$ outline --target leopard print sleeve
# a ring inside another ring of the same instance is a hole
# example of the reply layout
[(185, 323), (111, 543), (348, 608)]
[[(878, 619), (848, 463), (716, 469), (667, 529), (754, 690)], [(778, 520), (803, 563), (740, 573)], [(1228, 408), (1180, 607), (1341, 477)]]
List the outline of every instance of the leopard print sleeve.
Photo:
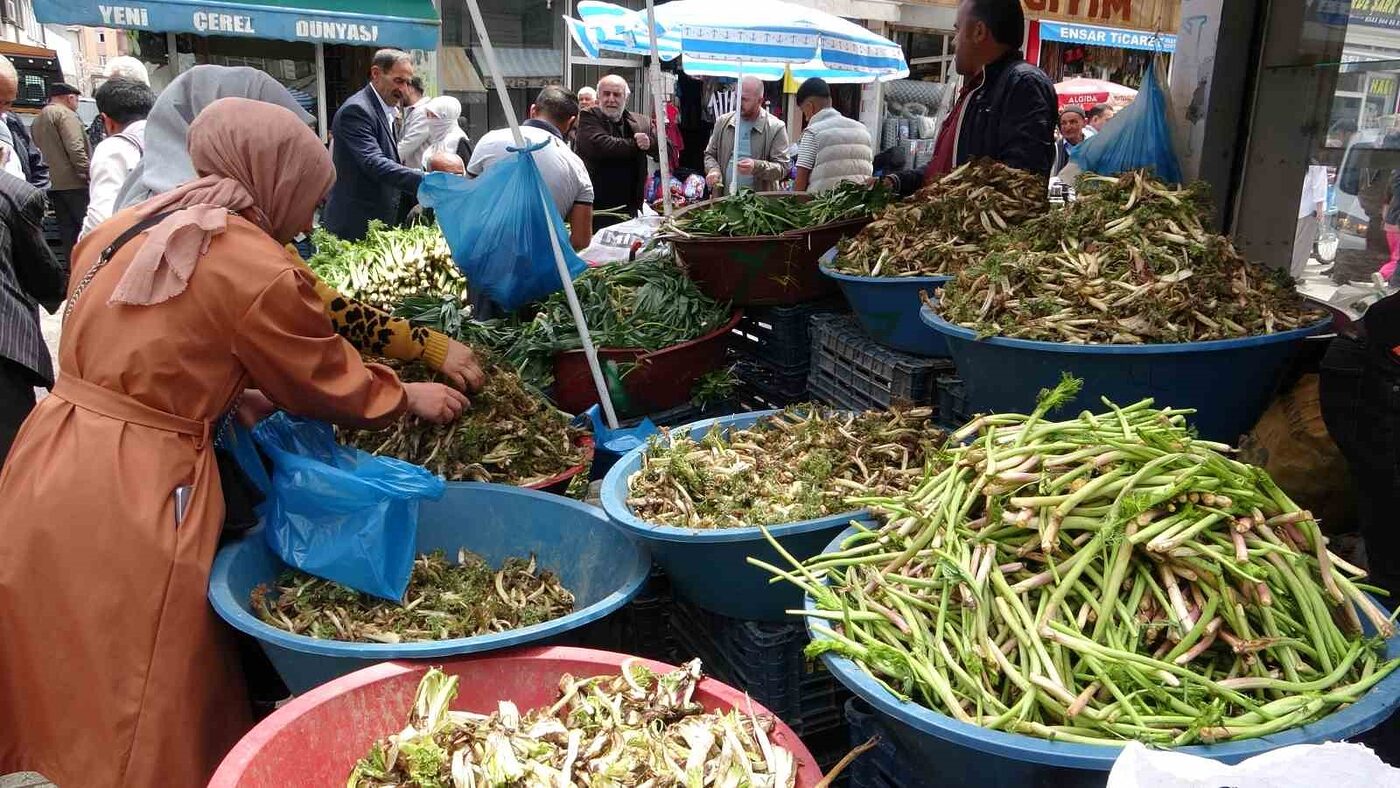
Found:
[(432, 369), (440, 369), (445, 361), (449, 340), (445, 335), (424, 327), (414, 327), (407, 321), (393, 316), (341, 294), (316, 276), (315, 288), (324, 305), (336, 332), (354, 346), (362, 355), (389, 358), (402, 361), (422, 360)]

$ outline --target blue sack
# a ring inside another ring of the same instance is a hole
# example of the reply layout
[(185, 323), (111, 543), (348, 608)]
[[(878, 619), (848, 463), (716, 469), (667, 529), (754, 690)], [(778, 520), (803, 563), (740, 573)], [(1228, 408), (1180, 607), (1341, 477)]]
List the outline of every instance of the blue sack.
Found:
[(433, 209), (456, 262), (473, 292), (482, 292), (507, 312), (543, 298), (563, 288), (549, 236), (553, 232), (563, 253), (572, 280), (586, 270), (587, 264), (575, 253), (530, 152), (552, 143), (546, 140), (523, 151), (511, 147), (512, 154), (486, 168), (480, 177), (469, 179), (447, 173), (429, 173), (424, 178), (418, 194), (420, 205)]
[(1169, 99), (1157, 77), (1155, 63), (1150, 63), (1143, 80), (1142, 86), (1132, 103), (1114, 116), (1099, 133), (1080, 143), (1071, 153), (1071, 160), (1081, 171), (1111, 176), (1135, 169), (1149, 169), (1160, 179), (1175, 184), (1182, 183), (1183, 176), (1173, 140)]
[(396, 459), (379, 457), (336, 443), (331, 425), (322, 422), (296, 418), (280, 412), (260, 422), (251, 432), (258, 447), (271, 459), (273, 467), (267, 498), (260, 510), (269, 547), (287, 564), (303, 571), (385, 599), (401, 602), (409, 581), (416, 550), (418, 503), (421, 499), (437, 500), (445, 491), (445, 482), (422, 468)]

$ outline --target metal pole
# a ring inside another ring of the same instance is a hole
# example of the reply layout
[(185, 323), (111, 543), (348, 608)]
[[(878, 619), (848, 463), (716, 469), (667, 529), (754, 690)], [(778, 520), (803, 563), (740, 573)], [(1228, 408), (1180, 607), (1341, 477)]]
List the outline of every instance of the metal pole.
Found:
[[(736, 86), (737, 92), (736, 96), (737, 100), (734, 118), (735, 128), (734, 143), (731, 155), (731, 179), (729, 183), (729, 188), (725, 190), (727, 195), (737, 194), (738, 186), (739, 134), (741, 130), (744, 76), (743, 69), (743, 62), (739, 61), (738, 65)], [(749, 154), (753, 156), (753, 150)], [(721, 141), (723, 132), (721, 131)]]
[(328, 141), (328, 116), (327, 83), (324, 53), (324, 43), (317, 41), (315, 45), (315, 64), (317, 84), (317, 110), (318, 132), (323, 142)]
[[(609, 428), (616, 430), (618, 423), (592, 340), (556, 234), (552, 230), (549, 235), (556, 264), (571, 313), (580, 335), (582, 345)], [(478, 0), (467, 0), (468, 7), (481, 41), (483, 51), (493, 83), (510, 127), (517, 147), (526, 147), (516, 114), (507, 94), (502, 73), (479, 7)], [(547, 215), (556, 210), (542, 188), (539, 195)]]
[(178, 37), (176, 32), (167, 32), (168, 61), (173, 75), (178, 75), (180, 71), (178, 51)]
[(662, 86), (659, 51), (657, 42), (654, 0), (647, 0), (648, 35), (651, 54), (649, 74), (651, 81), (655, 123), (657, 130), (657, 145), (661, 177), (660, 188), (663, 198), (663, 214), (668, 217), (672, 212), (672, 199), (669, 187), (670, 176), (668, 144), (665, 127), (667, 118), (661, 95)]

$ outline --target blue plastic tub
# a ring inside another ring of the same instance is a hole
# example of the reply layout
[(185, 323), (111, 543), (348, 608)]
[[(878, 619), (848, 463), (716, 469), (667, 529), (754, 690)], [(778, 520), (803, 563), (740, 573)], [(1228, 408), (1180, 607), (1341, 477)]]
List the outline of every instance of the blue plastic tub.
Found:
[[(1056, 742), (1024, 735), (997, 731), (962, 722), (918, 704), (898, 699), (853, 661), (829, 651), (821, 656), (828, 669), (845, 685), (884, 716), (885, 728), (900, 748), (901, 760), (914, 766), (914, 772), (936, 776), (936, 784), (945, 788), (1019, 786), (1102, 786), (1121, 749), (1113, 746)], [(1382, 680), (1355, 703), (1312, 724), (1265, 737), (1229, 743), (1180, 747), (1176, 751), (1233, 763), (1288, 745), (1344, 740), (1380, 725), (1400, 707), (1400, 670)], [(833, 539), (824, 552), (838, 552), (842, 541), (859, 532), (851, 527)], [(1400, 634), (1387, 642), (1387, 658), (1400, 657)], [(809, 597), (803, 601), (806, 610), (816, 609)], [(809, 633), (814, 640), (822, 637), (811, 632), (812, 619), (808, 619)]]
[(932, 357), (947, 357), (949, 353), (947, 339), (920, 320), (921, 299), (920, 292), (927, 291), (932, 298), (936, 289), (954, 277), (948, 276), (884, 277), (857, 276), (838, 272), (829, 267), (830, 260), (824, 258), (821, 270), (823, 274), (837, 281), (861, 326), (876, 342), (903, 352)]
[(505, 485), (463, 483), (450, 485), (442, 500), (421, 504), (417, 546), (420, 553), (441, 549), (453, 557), (461, 547), (476, 553), (496, 567), (507, 557), (537, 555), (540, 567), (556, 572), (576, 597), (576, 610), (567, 616), (512, 631), (469, 638), (398, 644), (378, 644), (323, 640), (293, 634), (265, 624), (249, 611), (249, 593), (260, 583), (272, 584), (285, 567), (267, 547), (260, 529), (220, 550), (215, 560), (208, 595), (217, 613), (233, 626), (257, 639), (289, 689), (297, 695), (332, 679), (385, 660), (434, 659), (498, 650), (523, 645), (544, 645), (616, 611), (638, 594), (652, 566), (645, 548), (611, 526), (600, 510), (560, 496)]
[(921, 309), (921, 319), (946, 337), (956, 367), (965, 384), (968, 411), (978, 413), (999, 412), (1030, 413), (1041, 389), (1054, 385), (1064, 371), (1084, 380), (1084, 387), (1073, 405), (1075, 410), (1101, 408), (1101, 395), (1123, 406), (1151, 396), (1159, 407), (1193, 408), (1198, 411), (1189, 419), (1204, 438), (1233, 444), (1253, 427), (1271, 401), (1277, 383), (1305, 339), (1328, 328), (1330, 317), (1306, 328), (1247, 338), (1190, 343), (1135, 345), (1082, 345), (995, 337), (978, 340), (976, 331), (947, 322), (926, 306)]
[[(759, 527), (705, 530), (657, 525), (635, 517), (627, 504), (628, 494), (627, 479), (640, 469), (645, 445), (629, 452), (609, 470), (602, 487), (602, 504), (609, 517), (626, 533), (645, 542), (653, 558), (666, 572), (677, 595), (704, 609), (733, 618), (761, 621), (790, 621), (783, 611), (801, 608), (802, 592), (788, 583), (770, 583), (773, 574), (747, 563), (749, 555), (776, 566), (786, 566), (785, 560), (767, 543)], [(770, 533), (792, 554), (802, 561), (819, 553), (835, 534), (845, 529), (854, 520), (868, 520), (868, 513), (858, 510), (811, 520), (767, 526)], [(678, 437), (694, 433), (702, 435), (717, 423), (724, 429), (742, 429), (781, 411), (773, 410), (703, 420), (671, 430)]]

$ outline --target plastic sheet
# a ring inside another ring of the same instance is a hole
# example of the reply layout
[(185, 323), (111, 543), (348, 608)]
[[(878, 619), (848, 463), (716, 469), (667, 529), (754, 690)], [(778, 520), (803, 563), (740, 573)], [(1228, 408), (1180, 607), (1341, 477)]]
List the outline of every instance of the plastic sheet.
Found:
[(1111, 119), (1102, 131), (1079, 144), (1071, 154), (1071, 162), (1080, 171), (1114, 176), (1125, 171), (1144, 168), (1151, 170), (1161, 179), (1171, 183), (1182, 183), (1183, 177), (1172, 136), (1170, 100), (1156, 72), (1156, 63), (1149, 65), (1141, 88), (1133, 102)]
[(252, 434), (259, 448), (272, 460), (273, 469), (261, 512), (265, 522), (264, 534), (270, 547), (287, 565), (385, 599), (400, 601), (407, 587), (415, 555), (419, 500), (440, 498), (445, 490), (444, 482), (424, 469), (396, 459), (379, 457), (336, 443), (331, 425), (278, 413), (256, 425)]
[(428, 173), (419, 190), (419, 203), (434, 210), (457, 265), (474, 290), (485, 293), (495, 303), (508, 312), (552, 294), (562, 288), (549, 234), (555, 234), (572, 279), (586, 270), (586, 263), (573, 251), (562, 220), (548, 198), (539, 170), (530, 153), (550, 143), (546, 141), (523, 150), (511, 148), (513, 155), (491, 165), (478, 178), (466, 179), (447, 173)]

